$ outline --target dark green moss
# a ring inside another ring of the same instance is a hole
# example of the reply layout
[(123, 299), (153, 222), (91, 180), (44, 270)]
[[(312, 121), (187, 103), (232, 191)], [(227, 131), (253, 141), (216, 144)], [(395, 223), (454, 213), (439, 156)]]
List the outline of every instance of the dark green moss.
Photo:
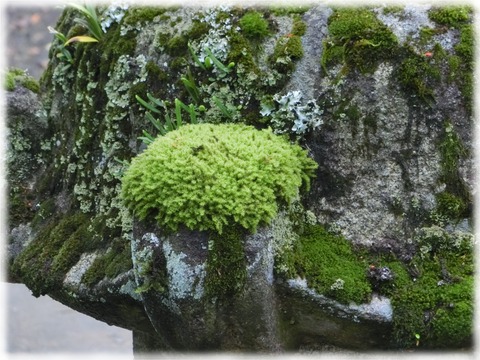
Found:
[[(394, 339), (398, 347), (411, 348), (439, 349), (443, 348), (456, 349), (470, 347), (472, 342), (473, 320), (473, 270), (474, 264), (472, 243), (470, 238), (461, 238), (454, 234), (448, 234), (440, 228), (429, 228), (424, 231), (419, 241), (419, 251), (409, 264), (410, 272), (415, 280), (398, 289), (393, 293), (392, 302), (394, 309)], [(418, 333), (418, 340), (414, 335)]]
[(233, 62), (238, 65), (242, 64), (246, 72), (259, 73), (259, 69), (255, 62), (253, 55), (252, 49), (250, 43), (246, 40), (244, 36), (238, 32), (232, 32), (230, 35), (230, 49), (227, 60), (227, 63)]
[(88, 235), (87, 229), (89, 224), (88, 217), (84, 214), (75, 214), (64, 217), (60, 222), (52, 221), (39, 232), (37, 236), (15, 260), (12, 266), (12, 272), (18, 276), (32, 291), (35, 296), (43, 295), (62, 286), (63, 279), (66, 273), (78, 260), (85, 247), (84, 241)]
[(364, 127), (364, 131), (365, 135), (370, 131), (374, 134), (376, 134), (377, 130), (377, 117), (372, 114), (367, 114), (363, 119)]
[(446, 218), (455, 221), (461, 220), (465, 215), (467, 207), (463, 199), (450, 193), (446, 192), (442, 192), (436, 196), (437, 204), (437, 213)]
[(116, 238), (112, 243), (108, 251), (104, 254), (96, 258), (92, 265), (90, 267), (85, 273), (82, 278), (82, 282), (87, 286), (91, 286), (97, 283), (106, 277), (111, 279), (131, 269), (133, 265), (131, 258), (131, 253), (130, 244), (126, 241), (120, 238)]
[(272, 13), (277, 16), (297, 15), (301, 15), (308, 11), (310, 7), (308, 6), (284, 6), (280, 7), (274, 6), (269, 7), (269, 8)]
[(458, 73), (457, 82), (461, 90), (462, 94), (466, 99), (466, 104), (469, 110), (472, 111), (473, 105), (474, 83), (473, 75), (474, 67), (474, 54), (475, 52), (474, 41), (475, 43), (473, 25), (466, 25), (461, 27), (460, 42), (455, 46), (455, 50), (462, 60), (461, 63), (460, 70)]
[(69, 39), (75, 36), (80, 36), (85, 35), (90, 36), (87, 34), (87, 30), (81, 25), (76, 25), (69, 29), (69, 30), (67, 34), (66, 35), (67, 39)]
[(6, 74), (4, 81), (4, 88), (8, 91), (13, 91), (17, 84), (26, 88), (30, 90), (35, 93), (39, 93), (40, 87), (38, 82), (32, 77), (27, 74), (25, 70), (17, 69), (14, 68), (9, 70)]
[(175, 71), (181, 72), (185, 70), (189, 64), (185, 57), (177, 57), (173, 59), (170, 64), (170, 68)]
[(137, 42), (136, 40), (137, 36), (135, 32), (131, 31), (124, 35), (120, 35), (119, 29), (116, 33), (115, 31), (113, 38), (111, 39), (112, 43), (111, 44), (113, 47), (111, 51), (116, 56), (120, 57), (122, 55), (129, 55), (133, 56), (135, 52)]
[(440, 72), (438, 68), (432, 64), (428, 57), (418, 55), (408, 52), (409, 56), (404, 60), (402, 61), (398, 70), (398, 76), (400, 83), (404, 88), (406, 92), (418, 97), (423, 101), (430, 104), (434, 101), (434, 89), (436, 85), (440, 80)]
[(174, 37), (170, 39), (169, 39), (166, 45), (166, 50), (169, 55), (174, 56), (179, 56), (187, 53), (188, 49), (188, 38), (182, 35), (178, 35)]
[(224, 230), (222, 234), (212, 233), (209, 245), (208, 255), (206, 268), (205, 289), (207, 297), (223, 301), (232, 298), (244, 288), (247, 274), (246, 266), (247, 264), (244, 249), (244, 240), (245, 232), (242, 228), (231, 227)]
[(155, 43), (157, 47), (163, 48), (167, 46), (171, 38), (169, 34), (163, 33), (158, 33), (155, 39)]
[(302, 58), (304, 54), (302, 43), (300, 37), (292, 34), (282, 38), (286, 40), (277, 42), (274, 52), (274, 58), (282, 57), (283, 56), (287, 56), (294, 60), (297, 60)]
[(299, 36), (301, 36), (300, 37), (305, 35), (307, 28), (307, 24), (299, 18), (296, 18), (294, 22), (291, 33), (294, 35)]
[(336, 112), (335, 115), (339, 118), (343, 118), (351, 124), (351, 133), (354, 138), (358, 133), (358, 129), (362, 115), (358, 107), (349, 101), (344, 101)]
[[(328, 28), (330, 35), (328, 39), (323, 43), (327, 45), (322, 56), (322, 64), (324, 68), (334, 59), (338, 59), (338, 53), (342, 54), (343, 63), (349, 67), (358, 69), (363, 72), (373, 72), (380, 61), (391, 58), (397, 45), (397, 40), (395, 36), (382, 22), (378, 20), (373, 12), (367, 9), (361, 8), (342, 8), (335, 10), (328, 20)], [(332, 50), (336, 56), (329, 54)]]
[(403, 6), (385, 6), (383, 9), (383, 13), (387, 15), (388, 14), (400, 14), (403, 12), (404, 8)]
[(168, 9), (164, 7), (144, 6), (137, 6), (133, 7), (130, 7), (123, 20), (125, 24), (132, 25), (139, 23), (144, 23), (152, 21), (155, 17), (160, 16), (165, 13)]
[(429, 12), (429, 18), (439, 24), (448, 26), (456, 28), (460, 27), (470, 20), (473, 9), (468, 6), (448, 6), (444, 7), (438, 7), (432, 8)]
[(296, 61), (302, 58), (304, 53), (301, 39), (298, 35), (289, 34), (279, 38), (277, 42), (273, 53), (270, 58), (271, 63), (279, 72), (290, 73), (294, 70), (295, 65), (295, 61)]
[(441, 165), (442, 169), (441, 180), (447, 184), (447, 190), (449, 190), (455, 194), (455, 190), (462, 182), (461, 178), (458, 171), (460, 160), (467, 155), (465, 148), (452, 123), (447, 120), (444, 125), (444, 133), (439, 146), (441, 157)]
[(34, 200), (32, 195), (25, 191), (14, 191), (10, 188), (10, 193), (8, 201), (8, 215), (9, 227), (12, 228), (21, 224), (29, 223), (34, 217), (35, 213), (32, 211), (33, 201)]
[(210, 26), (205, 22), (201, 22), (197, 20), (198, 21), (194, 21), (191, 27), (187, 32), (185, 35), (187, 39), (191, 40), (190, 41), (199, 39), (205, 35), (209, 32)]
[(239, 20), (239, 24), (242, 31), (245, 37), (250, 38), (257, 39), (261, 39), (269, 35), (269, 26), (267, 20), (265, 20), (262, 14), (256, 11), (249, 11)]
[(353, 302), (360, 304), (369, 300), (371, 288), (366, 276), (366, 268), (364, 263), (354, 252), (349, 242), (343, 237), (330, 234), (320, 225), (307, 225), (304, 232), (295, 244), (292, 252), (285, 255), (284, 261), (289, 268), (289, 276), (294, 278), (298, 276), (306, 278), (308, 285), (320, 293), (347, 304)]
[(32, 228), (36, 230), (39, 225), (43, 224), (53, 215), (56, 208), (55, 202), (53, 198), (49, 198), (41, 203), (39, 208), (36, 212), (31, 224)]

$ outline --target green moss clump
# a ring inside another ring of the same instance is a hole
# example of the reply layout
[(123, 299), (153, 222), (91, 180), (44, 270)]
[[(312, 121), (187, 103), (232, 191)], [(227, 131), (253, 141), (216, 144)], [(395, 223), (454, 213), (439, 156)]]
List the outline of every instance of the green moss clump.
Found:
[(442, 192), (436, 196), (437, 202), (437, 207), (436, 211), (441, 216), (454, 221), (459, 220), (464, 216), (467, 207), (463, 199), (448, 192)]
[(199, 39), (208, 33), (210, 29), (210, 27), (206, 22), (202, 22), (197, 20), (198, 21), (194, 21), (190, 29), (186, 32), (185, 37), (191, 41)]
[(341, 53), (344, 64), (351, 68), (355, 68), (367, 73), (375, 70), (379, 61), (390, 58), (398, 43), (396, 37), (382, 22), (378, 20), (373, 12), (367, 9), (345, 8), (334, 10), (334, 13), (328, 18), (328, 28), (330, 35), (328, 39), (324, 41), (325, 47), (322, 57), (322, 64), (325, 70), (332, 61), (338, 62), (338, 55), (332, 56), (330, 52), (337, 54)]
[[(448, 348), (452, 349), (467, 348), (472, 344), (474, 291), (473, 282), (474, 261), (473, 256), (473, 242), (471, 237), (461, 233), (448, 233), (439, 227), (423, 228), (417, 239), (419, 250), (409, 265), (410, 271), (415, 280), (396, 290), (392, 295), (394, 334), (394, 339), (398, 347), (411, 348), (418, 347), (428, 349), (435, 349)], [(415, 334), (419, 336), (418, 343)]]
[(89, 223), (87, 215), (81, 213), (64, 217), (59, 223), (52, 221), (39, 232), (37, 236), (15, 260), (12, 266), (12, 272), (20, 278), (32, 291), (35, 296), (42, 295), (61, 287), (64, 277), (69, 269), (78, 261), (82, 253), (87, 250), (91, 250), (91, 245), (84, 241), (89, 238), (88, 227)]
[(169, 55), (174, 56), (178, 56), (186, 53), (188, 49), (188, 38), (182, 35), (178, 35), (168, 40), (167, 44), (166, 45), (166, 50)]
[(270, 61), (275, 68), (280, 72), (288, 73), (294, 70), (295, 62), (303, 57), (304, 53), (302, 42), (300, 37), (296, 35), (292, 34), (287, 35), (279, 38), (277, 42), (273, 53), (271, 56)]
[(41, 203), (40, 207), (36, 212), (31, 224), (32, 228), (35, 229), (41, 224), (46, 222), (54, 213), (56, 208), (55, 201), (53, 198), (50, 198)]
[(465, 24), (465, 23), (469, 21), (472, 13), (472, 8), (468, 6), (445, 6), (447, 7), (434, 8), (429, 11), (429, 18), (439, 24), (448, 26), (458, 28)]
[(455, 50), (462, 60), (459, 73), (456, 79), (459, 84), (462, 93), (465, 97), (467, 101), (467, 106), (470, 111), (472, 111), (473, 104), (474, 84), (473, 74), (474, 70), (475, 47), (474, 30), (472, 25), (466, 25), (461, 27), (460, 42), (455, 46)]
[(307, 24), (299, 18), (298, 18), (294, 20), (294, 22), (291, 33), (297, 36), (301, 36), (305, 35), (307, 28)]
[(259, 73), (259, 69), (255, 62), (252, 50), (250, 45), (243, 35), (238, 32), (232, 32), (230, 35), (230, 50), (228, 55), (227, 62), (234, 62), (237, 66), (242, 65), (247, 73)]
[(261, 39), (269, 35), (269, 27), (268, 23), (264, 18), (262, 14), (256, 11), (249, 11), (239, 20), (240, 28), (242, 29), (243, 33), (247, 38), (256, 39)]
[(142, 22), (149, 22), (158, 16), (160, 16), (165, 13), (168, 9), (164, 7), (144, 6), (136, 6), (130, 8), (126, 14), (123, 20), (125, 24), (132, 25)]
[(421, 98), (424, 102), (431, 103), (434, 99), (434, 94), (433, 90), (436, 84), (440, 79), (440, 73), (439, 69), (431, 64), (428, 58), (413, 54), (410, 54), (410, 56), (403, 60), (398, 70), (398, 75), (400, 83), (406, 91), (412, 93)]
[(231, 299), (244, 288), (247, 275), (247, 264), (245, 255), (243, 242), (245, 231), (235, 226), (226, 228), (222, 235), (213, 232), (209, 244), (206, 270), (205, 287), (206, 295), (210, 298), (215, 298), (221, 300)]
[(441, 165), (442, 171), (440, 180), (446, 184), (446, 190), (453, 194), (461, 197), (468, 202), (468, 192), (465, 188), (465, 186), (458, 171), (458, 167), (461, 159), (467, 155), (465, 148), (461, 140), (450, 121), (446, 121), (444, 127), (444, 135), (440, 142), (439, 147), (441, 158)]
[(286, 254), (283, 260), (289, 268), (289, 277), (303, 276), (306, 280), (309, 286), (318, 292), (346, 304), (353, 302), (360, 304), (368, 301), (372, 290), (366, 275), (366, 268), (364, 262), (360, 260), (354, 252), (350, 243), (343, 237), (330, 234), (321, 225), (307, 225), (299, 239), (294, 245), (293, 251)]
[(301, 15), (308, 11), (311, 8), (308, 6), (283, 6), (279, 7), (275, 6), (271, 6), (269, 9), (271, 10), (274, 15), (279, 16), (300, 15)]
[(302, 184), (308, 186), (317, 164), (297, 145), (291, 145), (284, 138), (276, 136), (269, 130), (259, 131), (250, 126), (239, 124), (199, 124), (184, 126), (156, 139), (145, 152), (133, 159), (122, 180), (122, 196), (127, 207), (140, 219), (154, 217), (161, 226), (174, 230), (181, 224), (191, 229), (222, 231), (225, 226), (236, 224), (253, 231), (261, 224), (267, 223), (276, 215), (279, 201), (289, 202), (296, 196)]
[(133, 266), (131, 258), (131, 251), (129, 243), (120, 238), (118, 238), (113, 241), (111, 246), (105, 254), (96, 258), (95, 260), (82, 277), (82, 283), (88, 286), (91, 286), (97, 283), (106, 277), (109, 278), (114, 278), (119, 275), (130, 270)]
[(32, 77), (27, 74), (24, 70), (14, 68), (9, 70), (6, 74), (4, 81), (4, 88), (8, 91), (12, 91), (16, 88), (17, 83), (35, 93), (39, 93), (40, 87), (38, 82)]

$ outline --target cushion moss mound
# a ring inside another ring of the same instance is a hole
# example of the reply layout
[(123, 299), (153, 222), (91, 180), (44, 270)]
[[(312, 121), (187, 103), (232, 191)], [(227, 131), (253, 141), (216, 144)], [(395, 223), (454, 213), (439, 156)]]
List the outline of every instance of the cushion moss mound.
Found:
[(300, 146), (291, 144), (285, 139), (275, 135), (269, 130), (260, 131), (250, 126), (239, 124), (198, 124), (184, 126), (157, 139), (141, 154), (133, 159), (130, 167), (122, 178), (122, 195), (126, 204), (138, 218), (143, 219), (154, 216), (159, 225), (175, 231), (179, 225), (184, 225), (190, 229), (203, 230), (214, 230), (221, 233), (224, 226), (238, 224), (251, 231), (255, 231), (259, 224), (267, 223), (277, 214), (278, 202), (288, 202), (294, 198), (302, 185), (307, 187), (317, 165)]

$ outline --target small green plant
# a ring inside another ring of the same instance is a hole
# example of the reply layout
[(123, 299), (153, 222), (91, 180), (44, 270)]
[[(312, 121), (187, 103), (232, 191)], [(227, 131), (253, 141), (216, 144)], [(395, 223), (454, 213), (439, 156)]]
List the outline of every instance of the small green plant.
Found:
[[(189, 115), (190, 123), (195, 124), (197, 123), (197, 111), (203, 111), (206, 109), (202, 106), (197, 107), (192, 104), (186, 105), (180, 99), (175, 99), (174, 118), (170, 111), (170, 103), (168, 102), (159, 100), (148, 93), (147, 95), (149, 103), (136, 94), (136, 100), (147, 109), (146, 115), (147, 119), (151, 122), (158, 131), (161, 136), (162, 136), (169, 132), (180, 128), (185, 122), (182, 118), (182, 110), (186, 111)], [(145, 130), (143, 130), (143, 136), (138, 138), (148, 145), (154, 141), (155, 137)], [(151, 114), (153, 113), (160, 115), (163, 114), (165, 120), (162, 122)]]
[(99, 42), (103, 37), (104, 33), (101, 26), (101, 23), (97, 15), (95, 7), (88, 5), (83, 6), (75, 3), (71, 3), (70, 6), (75, 8), (83, 14), (84, 18), (75, 18), (74, 21), (78, 24), (84, 26), (95, 39)]
[(204, 61), (201, 61), (199, 57), (195, 53), (193, 49), (189, 43), (188, 47), (191, 55), (195, 63), (199, 66), (204, 70), (211, 70), (214, 64), (224, 75), (230, 73), (235, 64), (234, 62), (231, 62), (226, 66), (219, 60), (213, 54), (210, 49), (206, 48), (204, 49), (208, 56), (205, 56)]
[(299, 146), (290, 144), (285, 138), (274, 135), (269, 129), (260, 131), (250, 126), (239, 124), (187, 124), (158, 138), (142, 153), (133, 159), (129, 168), (122, 179), (122, 196), (127, 207), (140, 219), (155, 218), (160, 226), (175, 231), (181, 224), (190, 229), (205, 230), (213, 230), (219, 233), (227, 226), (238, 225), (253, 232), (259, 225), (268, 223), (276, 215), (279, 201), (287, 203), (297, 196), (299, 189), (302, 185), (308, 187), (317, 165)]
[(87, 5), (84, 6), (72, 3), (70, 5), (81, 12), (85, 18), (75, 18), (74, 21), (78, 24), (88, 29), (92, 36), (84, 35), (80, 35), (69, 38), (49, 25), (48, 30), (52, 34), (58, 39), (60, 43), (57, 48), (57, 58), (68, 63), (67, 67), (74, 63), (73, 57), (70, 51), (67, 47), (71, 44), (76, 42), (87, 43), (97, 42), (101, 40), (103, 36), (103, 31), (94, 7)]
[(260, 13), (256, 11), (249, 11), (239, 20), (240, 27), (247, 38), (254, 39), (261, 39), (268, 35), (269, 35), (268, 23)]
[(418, 347), (420, 343), (420, 341), (421, 335), (419, 333), (415, 333), (416, 345)]
[[(204, 102), (191, 71), (188, 66), (186, 75), (181, 77), (181, 81), (194, 103), (187, 105), (179, 99), (174, 99), (174, 109), (172, 114), (171, 106), (170, 102), (159, 100), (149, 93), (147, 94), (148, 102), (138, 95), (135, 96), (136, 100), (147, 110), (146, 116), (149, 121), (158, 131), (161, 136), (165, 135), (167, 132), (175, 130), (179, 128), (186, 123), (182, 116), (182, 111), (185, 111), (189, 116), (189, 123), (194, 124), (198, 123), (197, 117), (200, 113), (204, 113), (206, 109)], [(230, 73), (235, 64), (232, 62), (226, 66), (214, 56), (208, 48), (204, 49), (207, 54), (203, 62), (202, 62), (189, 45), (189, 49), (193, 59), (203, 70), (211, 70), (213, 66), (220, 71), (219, 79)], [(228, 119), (233, 119), (233, 111), (223, 104), (221, 100), (212, 95), (212, 100), (220, 110), (223, 116)], [(145, 130), (143, 130), (143, 136), (138, 138), (148, 145), (154, 141), (155, 137)], [(163, 115), (164, 121), (157, 118), (152, 114)]]
[(48, 28), (49, 32), (53, 34), (60, 42), (57, 48), (57, 56), (60, 60), (68, 62), (69, 64), (73, 64), (73, 58), (70, 51), (67, 48), (67, 46), (75, 42), (98, 42), (98, 40), (94, 38), (87, 36), (75, 36), (69, 39), (62, 33), (54, 29), (53, 27), (49, 26)]

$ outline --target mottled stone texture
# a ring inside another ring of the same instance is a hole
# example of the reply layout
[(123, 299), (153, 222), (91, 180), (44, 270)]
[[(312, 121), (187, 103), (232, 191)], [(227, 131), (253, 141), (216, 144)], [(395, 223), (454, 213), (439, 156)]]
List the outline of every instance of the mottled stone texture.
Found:
[[(372, 10), (385, 32), (396, 34), (396, 43), (377, 58), (368, 59), (368, 51), (386, 45), (355, 37), (336, 39), (328, 31), (334, 9), (319, 6), (301, 11), (261, 10), (270, 34), (255, 39), (243, 37), (239, 22), (245, 9), (129, 9), (122, 19), (112, 23), (98, 43), (70, 45), (72, 64), (57, 58), (58, 39), (52, 45), (49, 67), (42, 78), (40, 95), (18, 86), (6, 95), (9, 136), (10, 233), (9, 252), (10, 279), (23, 282), (38, 296), (46, 294), (79, 311), (106, 322), (133, 330), (135, 352), (167, 350), (210, 350), (273, 351), (323, 348), (328, 345), (357, 350), (391, 348), (392, 310), (388, 299), (374, 295), (371, 307), (338, 303), (312, 291), (313, 285), (300, 278), (304, 269), (285, 270), (288, 264), (279, 263), (282, 253), (291, 251), (307, 218), (354, 243), (410, 261), (416, 250), (415, 242), (420, 228), (439, 224), (449, 231), (461, 222), (464, 233), (470, 231), (474, 179), (471, 98), (465, 51), (456, 47), (467, 36), (458, 28), (438, 25), (428, 18), (429, 6)], [(139, 139), (143, 130), (157, 135), (134, 96), (146, 99), (149, 92), (159, 99), (193, 102), (181, 79), (190, 71), (206, 111), (198, 112), (199, 122), (244, 122), (260, 128), (269, 126), (299, 142), (320, 165), (310, 190), (300, 192), (298, 212), (283, 204), (279, 217), (253, 234), (234, 230), (228, 239), (242, 251), (217, 247), (223, 235), (182, 229), (170, 234), (152, 223), (137, 221), (122, 204), (120, 179), (130, 160), (146, 147)], [(208, 47), (222, 64), (235, 63), (231, 73), (202, 69), (189, 53), (187, 45), (201, 58)], [(75, 10), (66, 9), (55, 29), (71, 36), (87, 31), (74, 26)], [(280, 96), (298, 91), (303, 102), (282, 118)], [(303, 134), (290, 130), (303, 114), (308, 128)], [(440, 193), (445, 200), (454, 195), (460, 210), (439, 204)], [(315, 128), (313, 116), (321, 116), (321, 125)], [(236, 259), (234, 264), (222, 263), (221, 258)], [(227, 112), (216, 105), (218, 101), (226, 106)], [(266, 111), (265, 104), (278, 109)]]

